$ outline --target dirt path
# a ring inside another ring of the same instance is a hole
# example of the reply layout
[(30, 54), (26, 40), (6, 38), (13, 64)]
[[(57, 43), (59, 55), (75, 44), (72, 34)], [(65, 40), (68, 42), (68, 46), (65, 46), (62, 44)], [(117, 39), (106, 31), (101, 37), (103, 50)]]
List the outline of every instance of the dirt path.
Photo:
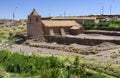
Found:
[[(40, 52), (40, 54), (44, 54), (57, 55), (68, 55), (73, 56), (80, 55), (80, 54), (67, 52), (63, 51), (50, 49), (42, 48), (32, 47), (24, 45), (14, 45), (13, 48), (8, 49), (14, 52), (18, 52), (31, 53), (29, 54), (36, 52), (39, 54)], [(83, 55), (81, 55), (81, 56), (82, 56)]]
[(24, 45), (15, 45), (13, 46), (15, 47), (11, 48), (8, 49), (14, 52), (29, 53), (27, 54), (37, 53), (38, 55), (41, 54), (55, 55), (59, 55), (72, 56), (79, 56), (86, 57), (84, 58), (91, 60), (89, 59), (93, 60), (105, 62), (109, 62), (120, 63), (120, 53), (115, 53), (119, 51), (116, 50), (120, 50), (120, 49), (115, 49), (111, 50), (101, 51), (100, 53), (96, 54), (88, 55), (84, 55), (76, 53), (69, 52), (58, 50), (44, 48), (32, 47), (31, 47)]

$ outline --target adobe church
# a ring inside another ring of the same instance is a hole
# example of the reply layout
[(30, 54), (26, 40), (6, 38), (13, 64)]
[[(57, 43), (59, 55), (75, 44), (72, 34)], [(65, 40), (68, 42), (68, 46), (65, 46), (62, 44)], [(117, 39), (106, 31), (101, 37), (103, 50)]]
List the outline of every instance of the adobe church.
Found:
[(43, 39), (44, 39), (44, 36), (54, 36), (58, 35), (65, 36), (66, 34), (77, 35), (83, 32), (84, 29), (83, 26), (82, 26), (75, 21), (71, 20), (63, 20), (59, 21), (51, 20), (42, 20), (40, 15), (37, 13), (35, 9), (33, 9), (32, 13), (28, 16), (27, 29), (27, 37), (33, 39), (38, 39), (36, 38)]

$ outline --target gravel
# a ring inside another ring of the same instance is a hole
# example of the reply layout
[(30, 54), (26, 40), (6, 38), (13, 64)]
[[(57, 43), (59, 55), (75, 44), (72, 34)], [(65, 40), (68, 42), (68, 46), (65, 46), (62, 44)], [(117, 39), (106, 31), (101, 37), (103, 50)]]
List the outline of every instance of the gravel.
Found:
[(65, 46), (69, 47), (70, 46), (79, 48), (84, 49), (88, 49), (86, 50), (93, 51), (89, 49), (94, 48), (99, 50), (99, 52), (95, 54), (89, 54), (87, 55), (74, 52), (71, 52), (62, 50), (58, 50), (49, 48), (50, 49), (46, 48), (42, 47), (43, 48), (37, 47), (32, 47), (25, 45), (14, 45), (14, 47), (8, 49), (14, 52), (29, 53), (27, 54), (37, 53), (38, 55), (42, 54), (55, 55), (63, 55), (68, 56), (66, 55), (73, 56), (81, 56), (87, 58), (85, 59), (100, 61), (105, 62), (109, 62), (120, 63), (120, 46), (112, 43), (108, 43), (104, 42), (104, 43), (94, 46), (88, 46), (75, 44), (69, 45), (62, 45), (56, 44), (44, 43), (40, 43), (43, 44), (48, 45), (53, 47), (54, 46), (61, 47)]

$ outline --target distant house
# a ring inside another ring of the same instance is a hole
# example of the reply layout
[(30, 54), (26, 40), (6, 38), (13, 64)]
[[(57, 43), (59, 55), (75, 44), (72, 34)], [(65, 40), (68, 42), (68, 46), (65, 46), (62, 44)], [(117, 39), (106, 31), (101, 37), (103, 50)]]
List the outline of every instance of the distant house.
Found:
[(27, 34), (28, 38), (34, 38), (32, 39), (39, 38), (43, 39), (45, 35), (56, 36), (54, 35), (59, 35), (63, 36), (67, 34), (77, 35), (78, 34), (82, 33), (84, 29), (83, 26), (82, 26), (75, 21), (73, 20), (66, 21), (64, 20), (42, 20), (40, 15), (37, 13), (35, 9), (34, 9), (30, 15), (28, 16), (27, 29)]
[(83, 16), (64, 16), (66, 17), (61, 16), (57, 16), (57, 17), (50, 18), (53, 20), (73, 20), (80, 24), (82, 24), (82, 25), (86, 22), (93, 22), (97, 23), (98, 21), (96, 18), (96, 17)]

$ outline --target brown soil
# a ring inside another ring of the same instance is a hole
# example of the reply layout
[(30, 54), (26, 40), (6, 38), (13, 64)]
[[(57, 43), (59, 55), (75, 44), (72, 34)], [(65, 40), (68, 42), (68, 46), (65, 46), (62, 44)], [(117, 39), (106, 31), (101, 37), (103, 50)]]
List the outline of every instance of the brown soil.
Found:
[[(94, 46), (88, 46), (75, 44), (67, 45), (63, 45), (52, 43), (39, 43), (39, 47), (37, 43), (37, 47), (35, 46), (30, 46), (32, 47), (25, 45), (14, 45), (14, 47), (12, 48), (8, 48), (12, 51), (17, 52), (30, 53), (28, 54), (37, 53), (38, 55), (41, 54), (58, 55), (63, 55), (78, 56), (76, 55), (84, 57), (87, 59), (96, 60), (96, 61), (109, 62), (120, 63), (120, 46), (112, 43), (105, 42), (98, 45)], [(36, 44), (35, 42), (34, 45)]]

